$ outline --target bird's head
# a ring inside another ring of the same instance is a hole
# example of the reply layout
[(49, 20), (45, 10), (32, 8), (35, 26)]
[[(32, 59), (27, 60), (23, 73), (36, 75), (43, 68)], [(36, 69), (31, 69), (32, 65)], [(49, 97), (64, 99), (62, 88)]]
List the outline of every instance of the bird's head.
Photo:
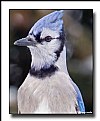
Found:
[(36, 66), (36, 67), (38, 70), (43, 67), (47, 68), (51, 65), (52, 65), (56, 62), (59, 57), (62, 50), (63, 50), (64, 43), (64, 39), (63, 22), (62, 18), (63, 16), (63, 10), (59, 10), (61, 11), (56, 11), (46, 16), (45, 16), (36, 22), (33, 26), (29, 32), (28, 36), (24, 38), (18, 40), (13, 44), (20, 46), (26, 46), (30, 49), (32, 57), (32, 66)]

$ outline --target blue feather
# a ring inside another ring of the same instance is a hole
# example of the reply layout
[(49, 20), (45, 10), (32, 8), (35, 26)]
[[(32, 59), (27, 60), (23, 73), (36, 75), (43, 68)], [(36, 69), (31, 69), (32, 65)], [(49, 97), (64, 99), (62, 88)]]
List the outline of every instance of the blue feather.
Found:
[(39, 33), (44, 29), (42, 28), (48, 28), (55, 31), (62, 32), (63, 26), (63, 19), (62, 21), (63, 14), (63, 10), (59, 10), (61, 11), (56, 11), (49, 14), (38, 20), (34, 25), (29, 32), (29, 34), (32, 34), (37, 35)]
[(72, 81), (72, 83), (74, 87), (77, 94), (77, 100), (80, 112), (83, 113), (85, 113), (85, 108), (84, 104), (81, 93), (77, 85)]

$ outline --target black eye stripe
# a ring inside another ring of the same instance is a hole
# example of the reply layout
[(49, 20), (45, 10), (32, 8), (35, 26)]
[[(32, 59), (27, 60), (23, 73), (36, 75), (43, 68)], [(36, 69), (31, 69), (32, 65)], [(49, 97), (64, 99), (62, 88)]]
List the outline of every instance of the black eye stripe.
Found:
[(44, 38), (40, 38), (41, 32), (40, 32), (36, 35), (34, 35), (34, 36), (36, 40), (36, 41), (40, 43), (44, 41), (49, 42), (53, 39), (60, 39), (60, 37), (54, 38), (50, 37), (52, 36), (47, 36)]
[(36, 41), (40, 43), (41, 43), (41, 39), (40, 38), (41, 32), (37, 33), (39, 34), (34, 35)]

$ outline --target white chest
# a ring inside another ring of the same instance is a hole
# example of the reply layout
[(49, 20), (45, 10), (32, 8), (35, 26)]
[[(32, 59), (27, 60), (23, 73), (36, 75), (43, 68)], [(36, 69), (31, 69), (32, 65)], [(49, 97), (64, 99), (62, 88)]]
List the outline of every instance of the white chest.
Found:
[(54, 76), (48, 77), (43, 80), (40, 80), (32, 77), (28, 75), (26, 79), (20, 88), (19, 87), (18, 94), (18, 108), (21, 113), (28, 113), (26, 114), (33, 113), (76, 113), (75, 104), (77, 104), (76, 98), (76, 94), (74, 89), (65, 73), (60, 72), (56, 72), (56, 74)]
[(38, 107), (34, 113), (37, 114), (47, 114), (51, 112), (48, 104), (48, 99), (44, 98), (43, 99), (40, 103)]

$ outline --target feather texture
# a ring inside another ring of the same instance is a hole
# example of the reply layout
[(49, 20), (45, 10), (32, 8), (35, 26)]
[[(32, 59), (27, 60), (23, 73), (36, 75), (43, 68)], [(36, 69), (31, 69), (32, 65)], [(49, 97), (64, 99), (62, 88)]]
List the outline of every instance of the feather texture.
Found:
[(55, 12), (51, 13), (50, 14), (45, 16), (37, 21), (34, 25), (29, 32), (29, 34), (33, 34), (36, 35), (44, 29), (42, 28), (48, 28), (54, 31), (57, 31), (62, 32), (63, 26), (63, 19), (62, 21), (63, 14), (63, 10), (59, 10), (61, 11), (53, 11)]
[(30, 76), (30, 74), (28, 75), (24, 82), (21, 86), (18, 91), (18, 109), (19, 109), (21, 113), (38, 113), (36, 112), (45, 113), (77, 113), (76, 109), (75, 108), (76, 103), (77, 105), (76, 92), (68, 76), (64, 73), (60, 71), (57, 71), (55, 74), (50, 77), (47, 77), (44, 79), (43, 80), (35, 78), (35, 77)]

